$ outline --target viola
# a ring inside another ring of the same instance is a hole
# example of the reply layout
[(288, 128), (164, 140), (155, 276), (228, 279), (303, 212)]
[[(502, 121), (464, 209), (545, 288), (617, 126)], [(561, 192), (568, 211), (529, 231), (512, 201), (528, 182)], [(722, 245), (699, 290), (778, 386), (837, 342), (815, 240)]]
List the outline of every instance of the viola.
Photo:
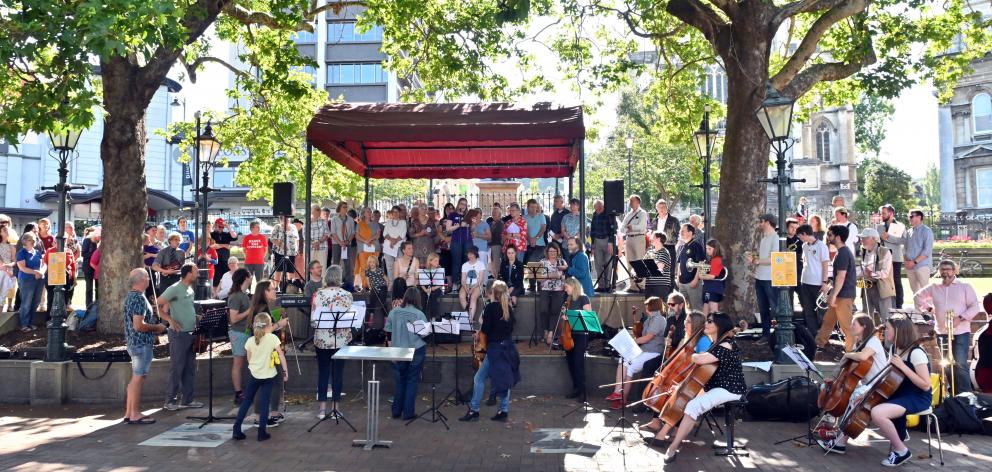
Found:
[[(883, 403), (893, 395), (906, 378), (905, 374), (890, 363), (884, 368), (870, 381), (868, 390), (843, 417), (840, 422), (840, 428), (848, 437), (856, 438), (868, 427), (871, 420), (871, 409), (877, 405)], [(897, 355), (901, 357), (925, 342), (933, 339), (930, 335), (916, 340), (908, 347)]]
[[(668, 425), (673, 426), (683, 419), (685, 408), (690, 400), (695, 399), (715, 373), (718, 367), (718, 363), (702, 364), (691, 363), (685, 378), (674, 391), (668, 399), (659, 415), (660, 419)], [(726, 339), (732, 338), (734, 331), (732, 330), (726, 333), (710, 347), (707, 352), (711, 351)]]
[(633, 333), (633, 338), (637, 338), (642, 337), (643, 333), (644, 315), (640, 318), (637, 317), (637, 309), (636, 305), (632, 307)]
[[(856, 361), (846, 358), (843, 362), (837, 375), (832, 379), (825, 380), (818, 397), (818, 406), (822, 412), (829, 413), (837, 418), (843, 415), (848, 405), (851, 396), (861, 380), (865, 378), (873, 365), (873, 359), (869, 358), (863, 361)], [(864, 342), (855, 352), (861, 352), (868, 342)], [(880, 326), (879, 330), (884, 332), (884, 326)]]
[(559, 318), (558, 323), (563, 325), (559, 335), (559, 340), (560, 344), (565, 351), (570, 351), (574, 349), (575, 345), (572, 333), (572, 329), (569, 322), (566, 320), (562, 323), (561, 317), (564, 317), (570, 305), (571, 301), (570, 299), (563, 304)]
[(691, 358), (694, 350), (690, 346), (694, 346), (695, 342), (702, 333), (701, 331), (696, 333), (665, 361), (653, 378), (646, 386), (642, 394), (643, 403), (653, 411), (660, 412), (677, 385), (684, 380), (689, 371), (688, 367), (692, 364)]

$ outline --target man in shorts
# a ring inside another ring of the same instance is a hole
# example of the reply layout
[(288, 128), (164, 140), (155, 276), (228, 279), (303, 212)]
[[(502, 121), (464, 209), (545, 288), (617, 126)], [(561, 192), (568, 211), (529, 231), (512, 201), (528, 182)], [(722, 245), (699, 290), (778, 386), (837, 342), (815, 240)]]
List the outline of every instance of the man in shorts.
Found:
[(136, 268), (130, 272), (128, 280), (130, 290), (124, 301), (124, 321), (127, 350), (132, 360), (132, 377), (127, 387), (125, 424), (153, 424), (154, 420), (141, 414), (141, 396), (143, 385), (153, 358), (153, 348), (157, 335), (167, 332), (165, 325), (158, 323), (153, 314), (151, 306), (144, 294), (151, 281), (145, 268)]

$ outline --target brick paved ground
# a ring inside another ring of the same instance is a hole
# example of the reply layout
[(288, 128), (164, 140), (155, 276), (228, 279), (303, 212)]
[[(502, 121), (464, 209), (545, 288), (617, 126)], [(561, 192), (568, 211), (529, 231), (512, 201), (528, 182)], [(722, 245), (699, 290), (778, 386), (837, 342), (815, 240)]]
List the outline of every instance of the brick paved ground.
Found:
[[(769, 470), (852, 471), (879, 470), (887, 444), (849, 448), (848, 455), (824, 457), (817, 449), (807, 449), (791, 444), (772, 446), (774, 440), (801, 433), (803, 424), (750, 422), (737, 425), (738, 437), (748, 443), (752, 457), (730, 459), (714, 456), (709, 448), (710, 434), (704, 427), (692, 445), (685, 445), (677, 463), (663, 468), (660, 453), (645, 447), (632, 434), (625, 455), (612, 439), (600, 442), (617, 418), (616, 413), (561, 416), (574, 405), (558, 398), (543, 397), (515, 400), (511, 407), (511, 423), (499, 424), (487, 420), (494, 408), (484, 407), (481, 422), (465, 424), (453, 420), (463, 412), (462, 406), (448, 406), (443, 409), (451, 419), (449, 432), (440, 425), (421, 422), (406, 426), (389, 418), (385, 397), (382, 412), (381, 438), (395, 441), (394, 448), (367, 451), (351, 447), (351, 440), (365, 436), (365, 402), (352, 396), (343, 406), (360, 433), (325, 422), (312, 434), (305, 431), (313, 422), (314, 404), (290, 405), (286, 423), (272, 430), (273, 439), (259, 446), (249, 429), (249, 441), (227, 442), (216, 448), (189, 448), (137, 446), (141, 442), (185, 422), (189, 411), (171, 412), (152, 410), (158, 423), (147, 427), (119, 424), (122, 407), (78, 405), (56, 407), (0, 406), (0, 470), (31, 471), (66, 470), (151, 470), (159, 471), (228, 470), (241, 472), (315, 470), (354, 471), (558, 471), (620, 471), (625, 469), (643, 471), (670, 470), (729, 470), (738, 468)], [(992, 470), (992, 442), (986, 436), (945, 437), (945, 460), (947, 470)], [(530, 452), (538, 428), (559, 428), (564, 432), (550, 431), (551, 436), (564, 434), (584, 444), (590, 455)], [(926, 459), (925, 435), (913, 431), (910, 444), (917, 457), (906, 468), (913, 470), (936, 468), (938, 458)], [(646, 414), (633, 420), (646, 421)]]

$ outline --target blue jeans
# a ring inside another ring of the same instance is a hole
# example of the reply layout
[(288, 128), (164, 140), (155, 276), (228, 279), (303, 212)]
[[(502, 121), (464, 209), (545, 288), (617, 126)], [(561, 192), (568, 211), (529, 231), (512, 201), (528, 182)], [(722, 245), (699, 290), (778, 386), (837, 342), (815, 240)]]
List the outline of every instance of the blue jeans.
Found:
[(773, 288), (770, 280), (756, 280), (755, 283), (756, 294), (759, 311), (761, 317), (762, 335), (766, 336), (770, 335), (771, 321), (774, 313), (777, 313), (778, 299), (778, 294), (777, 289)]
[(19, 280), (20, 284), (20, 307), (19, 316), (20, 326), (23, 327), (33, 324), (33, 319), (41, 300), (41, 296), (45, 286), (45, 278), (37, 279), (33, 277), (27, 278), (22, 278)]
[(266, 425), (269, 414), (269, 405), (274, 383), (274, 377), (265, 379), (257, 379), (249, 373), (247, 384), (245, 388), (245, 397), (240, 406), (234, 427), (234, 433), (242, 433), (241, 427), (246, 416), (254, 401), (256, 393), (258, 394), (259, 435), (266, 433)]
[(339, 402), (343, 385), (343, 380), (344, 360), (332, 359), (332, 356), (339, 350), (335, 349), (316, 349), (316, 354), (318, 365), (318, 380), (317, 389), (318, 401), (327, 401), (327, 387), (330, 379), (333, 391), (331, 400), (334, 402)]
[[(469, 405), (470, 411), (477, 412), (480, 410), (480, 406), (485, 387), (485, 382), (489, 374), (489, 358), (487, 355), (484, 359), (474, 377), (474, 381), (472, 395)], [(510, 392), (508, 389), (505, 394), (500, 400), (498, 411), (508, 412)]]
[(395, 391), (392, 406), (392, 416), (398, 418), (401, 414), (404, 419), (412, 419), (415, 415), (415, 403), (418, 385), (426, 355), (426, 345), (415, 350), (412, 362), (394, 362)]

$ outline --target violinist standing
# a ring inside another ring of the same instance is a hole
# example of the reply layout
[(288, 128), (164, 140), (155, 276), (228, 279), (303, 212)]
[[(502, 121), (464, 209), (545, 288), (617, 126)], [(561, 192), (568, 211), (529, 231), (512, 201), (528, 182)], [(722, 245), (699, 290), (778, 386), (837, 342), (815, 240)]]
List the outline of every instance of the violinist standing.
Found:
[(480, 331), (485, 334), (487, 342), (487, 352), (474, 378), (473, 392), (468, 411), (459, 421), (477, 421), (486, 379), (489, 378), (491, 382), (491, 390), (500, 399), (497, 414), (490, 419), (494, 421), (507, 421), (508, 415), (510, 388), (520, 381), (519, 366), (519, 357), (512, 338), (514, 319), (513, 311), (509, 299), (509, 290), (505, 282), (495, 280), (489, 293), (489, 302), (484, 309)]
[[(566, 352), (566, 359), (573, 386), (572, 392), (565, 397), (574, 398), (583, 403), (586, 401), (586, 382), (584, 358), (587, 346), (587, 333), (583, 331), (573, 331), (572, 336), (574, 343), (573, 349)], [(575, 310), (591, 311), (592, 307), (588, 296), (583, 291), (582, 284), (574, 278), (567, 278), (564, 284), (570, 309)], [(567, 317), (563, 315), (560, 320), (561, 323), (568, 323)]]
[[(717, 368), (714, 374), (704, 387), (704, 393), (688, 402), (685, 408), (685, 415), (680, 423), (675, 436), (666, 452), (665, 463), (672, 463), (675, 459), (682, 443), (694, 428), (701, 416), (718, 406), (731, 401), (739, 400), (747, 389), (743, 375), (740, 350), (732, 339), (721, 341), (707, 352), (692, 355), (692, 362), (698, 365), (717, 363)], [(718, 312), (707, 316), (704, 331), (706, 335), (719, 340), (735, 328), (729, 314)], [(666, 426), (659, 435), (664, 436)]]

